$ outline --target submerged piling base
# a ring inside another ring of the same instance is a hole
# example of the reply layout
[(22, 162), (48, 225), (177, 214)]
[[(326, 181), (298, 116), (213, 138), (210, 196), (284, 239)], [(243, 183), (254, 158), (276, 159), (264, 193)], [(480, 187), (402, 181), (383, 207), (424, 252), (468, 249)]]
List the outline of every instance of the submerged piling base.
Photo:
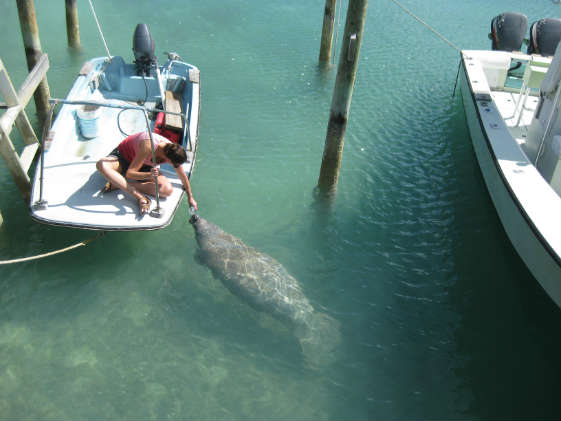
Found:
[(336, 191), (341, 164), (344, 144), (344, 137), (346, 130), (347, 119), (341, 115), (334, 115), (332, 114), (329, 119), (324, 150), (318, 183), (319, 192), (323, 195), (328, 196), (333, 195)]

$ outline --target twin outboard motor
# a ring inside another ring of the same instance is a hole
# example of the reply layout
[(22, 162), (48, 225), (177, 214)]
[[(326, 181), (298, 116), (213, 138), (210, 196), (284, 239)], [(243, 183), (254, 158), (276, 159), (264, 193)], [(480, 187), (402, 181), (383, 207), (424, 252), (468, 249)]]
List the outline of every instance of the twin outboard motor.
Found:
[(137, 75), (150, 75), (150, 69), (156, 62), (156, 58), (154, 54), (155, 48), (155, 44), (146, 24), (138, 24), (135, 29), (133, 40), (133, 49), (135, 60)]
[(561, 19), (553, 18), (545, 18), (533, 23), (530, 28), (530, 41), (528, 45), (527, 54), (539, 54), (543, 56), (554, 56), (556, 48), (561, 39)]
[(526, 16), (520, 13), (506, 12), (493, 18), (491, 22), (491, 32), (489, 36), (492, 40), (492, 50), (510, 51), (520, 51), (523, 40), (527, 30), (528, 20)]
[(561, 19), (555, 18), (548, 18), (542, 19), (533, 23), (530, 28), (530, 37), (529, 41), (524, 39), (528, 24), (527, 18), (524, 14), (509, 12), (505, 12), (493, 18), (491, 22), (491, 32), (488, 37), (492, 40), (492, 50), (510, 51), (520, 51), (523, 40), (528, 43), (527, 54), (539, 54), (543, 56), (550, 56), (554, 55), (556, 47), (561, 40)]

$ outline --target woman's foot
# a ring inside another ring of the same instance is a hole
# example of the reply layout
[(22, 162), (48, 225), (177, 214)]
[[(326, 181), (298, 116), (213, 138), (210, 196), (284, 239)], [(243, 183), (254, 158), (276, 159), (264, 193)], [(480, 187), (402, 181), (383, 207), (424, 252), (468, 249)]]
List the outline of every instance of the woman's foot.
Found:
[(112, 191), (118, 189), (117, 187), (113, 186), (111, 182), (109, 181), (108, 180), (103, 188), (102, 187), (101, 193), (104, 194)]
[(140, 216), (144, 216), (150, 209), (151, 199), (145, 196), (140, 197), (142, 198), (136, 199), (138, 200)]

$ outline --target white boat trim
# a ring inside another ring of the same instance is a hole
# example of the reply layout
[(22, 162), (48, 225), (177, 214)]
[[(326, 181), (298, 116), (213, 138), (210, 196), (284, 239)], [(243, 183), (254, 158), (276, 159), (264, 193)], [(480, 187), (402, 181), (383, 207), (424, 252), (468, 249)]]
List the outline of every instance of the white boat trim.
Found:
[(511, 53), (492, 51), (462, 51), (462, 68), (460, 84), (467, 121), (474, 148), (485, 182), (502, 224), (513, 245), (529, 269), (555, 303), (561, 307), (561, 198), (537, 170), (509, 131), (505, 119), (497, 107), (494, 96), (480, 62), (486, 55), (493, 54), (511, 55)]

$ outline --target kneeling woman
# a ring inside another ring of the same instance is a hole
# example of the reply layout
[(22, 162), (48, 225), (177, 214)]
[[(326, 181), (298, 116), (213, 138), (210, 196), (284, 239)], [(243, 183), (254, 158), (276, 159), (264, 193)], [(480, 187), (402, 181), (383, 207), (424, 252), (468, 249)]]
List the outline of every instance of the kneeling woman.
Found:
[[(172, 192), (172, 186), (170, 182), (164, 175), (160, 175), (158, 165), (162, 163), (168, 163), (172, 164), (188, 195), (189, 205), (197, 209), (197, 204), (192, 194), (189, 179), (182, 166), (187, 160), (186, 151), (182, 146), (171, 142), (162, 136), (152, 132), (156, 163), (152, 162), (152, 154), (150, 138), (147, 132), (140, 132), (127, 137), (107, 156), (97, 162), (97, 168), (108, 181), (103, 191), (109, 191), (117, 188), (129, 193), (138, 200), (140, 215), (144, 215), (150, 209), (150, 200), (145, 194), (155, 195), (155, 189), (154, 178), (157, 177), (160, 197), (168, 197)], [(127, 180), (134, 180), (136, 183), (131, 183)]]

